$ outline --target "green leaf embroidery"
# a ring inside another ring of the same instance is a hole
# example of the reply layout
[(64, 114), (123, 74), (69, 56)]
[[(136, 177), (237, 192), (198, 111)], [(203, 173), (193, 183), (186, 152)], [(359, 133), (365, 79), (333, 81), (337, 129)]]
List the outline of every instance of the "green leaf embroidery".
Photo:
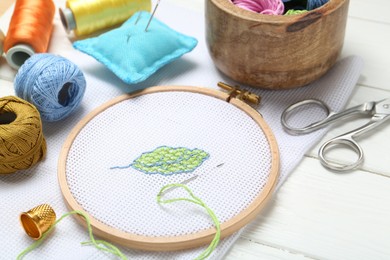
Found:
[(179, 147), (177, 148), (165, 146), (161, 146), (150, 152), (144, 153), (135, 160), (130, 165), (123, 167), (111, 167), (114, 168), (125, 168), (132, 167), (138, 170), (148, 174), (157, 174), (168, 175), (180, 173), (192, 172), (202, 164), (205, 160), (209, 158), (209, 154), (201, 149), (190, 149), (183, 147)]

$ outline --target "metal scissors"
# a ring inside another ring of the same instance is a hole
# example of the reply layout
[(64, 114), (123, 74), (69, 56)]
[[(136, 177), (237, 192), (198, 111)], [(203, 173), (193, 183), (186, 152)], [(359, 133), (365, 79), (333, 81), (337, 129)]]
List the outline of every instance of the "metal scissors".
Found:
[[(286, 131), (292, 134), (304, 134), (312, 132), (332, 123), (354, 115), (362, 115), (371, 116), (371, 120), (363, 126), (329, 140), (322, 145), (319, 150), (319, 157), (322, 165), (332, 170), (341, 171), (347, 171), (355, 169), (363, 163), (364, 155), (362, 148), (355, 140), (355, 138), (376, 127), (383, 123), (390, 118), (390, 98), (384, 100), (367, 102), (354, 107), (350, 108), (338, 113), (333, 111), (323, 102), (319, 100), (313, 99), (304, 100), (294, 104), (285, 109), (282, 115), (281, 120), (282, 124)], [(321, 120), (301, 128), (295, 128), (289, 125), (287, 121), (297, 108), (301, 108), (307, 105), (314, 105), (322, 107), (328, 115), (325, 118)], [(355, 162), (343, 164), (329, 161), (325, 156), (326, 152), (333, 148), (343, 145), (353, 150), (357, 154), (358, 158)]]

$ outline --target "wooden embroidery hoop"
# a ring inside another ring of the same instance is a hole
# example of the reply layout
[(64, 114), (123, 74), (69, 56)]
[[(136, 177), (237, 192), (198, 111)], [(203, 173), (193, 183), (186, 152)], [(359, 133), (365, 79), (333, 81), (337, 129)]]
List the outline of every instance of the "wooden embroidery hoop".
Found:
[[(66, 203), (69, 209), (76, 210), (85, 211), (76, 200), (72, 194), (68, 185), (66, 174), (66, 164), (69, 151), (72, 146), (73, 142), (82, 129), (96, 116), (103, 112), (108, 108), (117, 104), (125, 100), (131, 99), (143, 95), (161, 92), (186, 92), (197, 93), (217, 98), (228, 102), (243, 111), (255, 121), (262, 130), (269, 144), (270, 149), (271, 163), (269, 177), (264, 187), (247, 208), (229, 220), (221, 224), (221, 238), (227, 237), (246, 225), (255, 218), (264, 207), (269, 200), (276, 185), (279, 174), (279, 150), (274, 136), (271, 130), (262, 117), (255, 109), (238, 99), (231, 96), (230, 94), (215, 90), (206, 88), (183, 86), (160, 86), (153, 87), (130, 94), (126, 94), (118, 97), (100, 106), (90, 113), (77, 124), (71, 132), (64, 144), (59, 157), (58, 170), (58, 177), (61, 190)], [(109, 226), (101, 222), (89, 214), (93, 231), (95, 235), (124, 246), (136, 249), (151, 251), (170, 251), (188, 249), (204, 245), (210, 243), (215, 234), (215, 228), (212, 228), (188, 235), (184, 235), (168, 237), (151, 237), (128, 233)], [(74, 216), (85, 226), (85, 220), (79, 216)]]

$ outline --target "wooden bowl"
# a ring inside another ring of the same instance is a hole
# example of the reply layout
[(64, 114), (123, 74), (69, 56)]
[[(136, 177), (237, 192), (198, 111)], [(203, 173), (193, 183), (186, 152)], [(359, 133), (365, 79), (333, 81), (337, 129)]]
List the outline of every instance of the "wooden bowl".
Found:
[(245, 10), (236, 6), (229, 0), (206, 0), (206, 40), (210, 54), (217, 68), (235, 81), (256, 87), (271, 89), (288, 89), (305, 85), (317, 79), (327, 72), (335, 63), (341, 51), (343, 44), (348, 10), (349, 0), (331, 0), (321, 7), (303, 14), (289, 16), (279, 15), (264, 15)]

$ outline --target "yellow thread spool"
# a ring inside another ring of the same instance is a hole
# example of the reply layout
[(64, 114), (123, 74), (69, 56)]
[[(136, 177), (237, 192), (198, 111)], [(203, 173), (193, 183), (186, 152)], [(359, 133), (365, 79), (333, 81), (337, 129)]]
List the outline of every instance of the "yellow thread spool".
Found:
[(12, 96), (0, 98), (0, 174), (6, 174), (13, 173), (19, 170), (27, 169), (34, 165), (42, 159), (46, 152), (46, 142), (43, 135), (40, 115), (37, 109), (31, 104), (19, 98)]
[(123, 22), (136, 12), (141, 11), (150, 11), (151, 7), (151, 0), (76, 0), (67, 0), (66, 5), (67, 8), (59, 10), (62, 23), (67, 31), (69, 32), (73, 30), (76, 36), (86, 35), (111, 27), (119, 24)]

